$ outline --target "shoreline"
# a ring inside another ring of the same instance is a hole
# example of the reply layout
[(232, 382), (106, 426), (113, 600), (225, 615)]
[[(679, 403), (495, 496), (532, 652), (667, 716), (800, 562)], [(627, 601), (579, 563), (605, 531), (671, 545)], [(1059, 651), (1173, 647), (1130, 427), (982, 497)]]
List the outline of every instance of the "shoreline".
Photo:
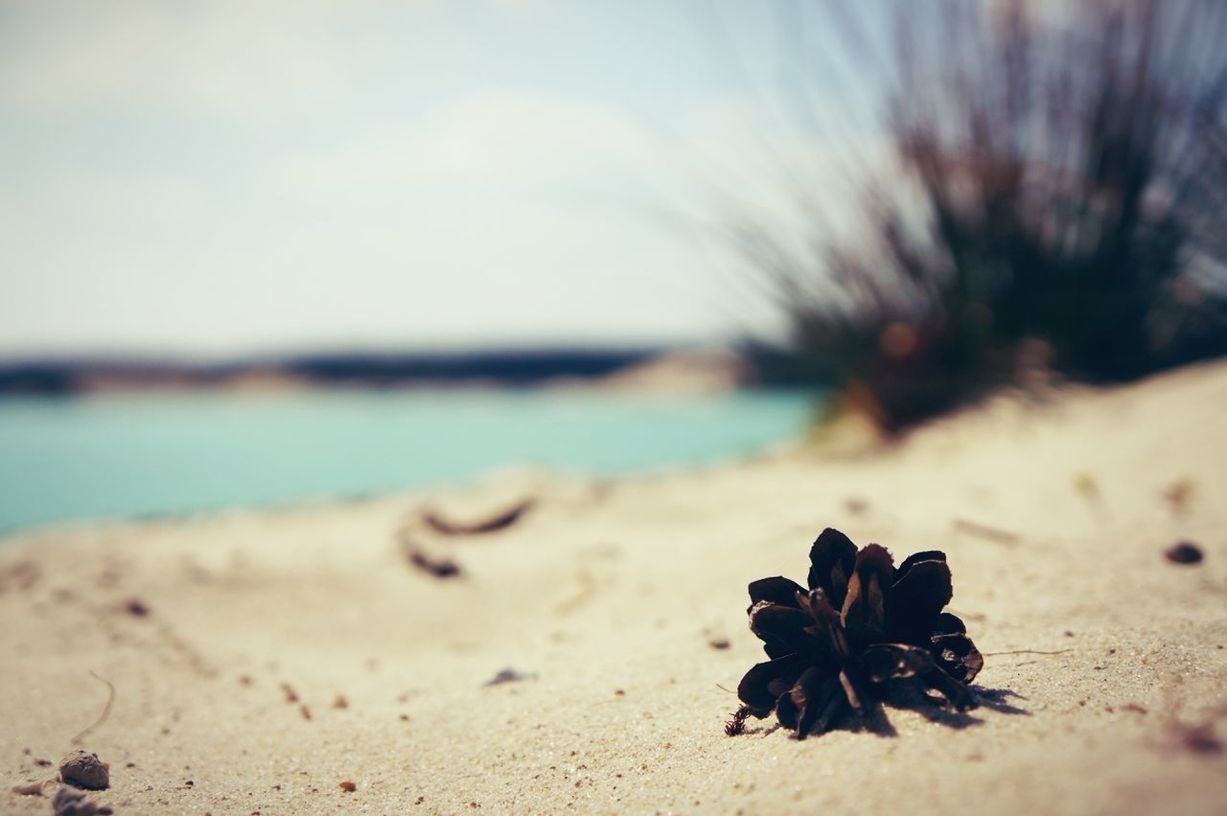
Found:
[(132, 358), (38, 358), (0, 360), (0, 398), (25, 396), (67, 398), (108, 394), (213, 393), (221, 394), (380, 391), (592, 390), (672, 394), (719, 393), (755, 386), (751, 364), (736, 353), (717, 347), (684, 349), (660, 347), (633, 348), (576, 346), (572, 348), (451, 351), (400, 353), (305, 354), (198, 362)]
[(509, 467), (539, 467), (600, 478), (705, 465), (768, 448), (804, 430), (811, 399), (803, 394), (650, 395), (562, 390), (474, 394), (406, 392), (253, 396), (242, 395), (97, 397), (69, 404), (0, 402), (0, 526), (9, 531), (66, 520), (162, 517), (241, 508), (280, 507), (305, 502), (349, 501), (446, 484), (457, 486)]

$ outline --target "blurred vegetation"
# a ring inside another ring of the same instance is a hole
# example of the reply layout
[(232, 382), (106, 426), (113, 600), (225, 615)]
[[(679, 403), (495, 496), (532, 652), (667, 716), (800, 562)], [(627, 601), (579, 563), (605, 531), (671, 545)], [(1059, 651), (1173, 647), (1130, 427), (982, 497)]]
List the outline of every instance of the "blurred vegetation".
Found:
[(895, 167), (866, 181), (861, 206), (868, 238), (835, 240), (820, 231), (787, 241), (750, 222), (737, 227), (737, 244), (758, 275), (769, 281), (790, 322), (787, 346), (756, 344), (749, 350), (766, 382), (827, 383), (841, 389), (844, 404), (869, 413), (885, 430), (896, 431), (1043, 371), (1076, 381), (1114, 383), (1227, 351), (1227, 2), (1085, 2), (1081, 3), (969, 2), (899, 3), (892, 33), (884, 117)]

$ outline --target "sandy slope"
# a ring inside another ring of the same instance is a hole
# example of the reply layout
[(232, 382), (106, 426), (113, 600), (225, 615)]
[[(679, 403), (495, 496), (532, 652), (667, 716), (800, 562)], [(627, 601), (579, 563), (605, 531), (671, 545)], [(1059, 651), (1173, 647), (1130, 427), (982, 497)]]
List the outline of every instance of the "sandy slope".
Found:
[[(123, 814), (508, 813), (884, 813), (1223, 813), (1227, 808), (1227, 753), (1190, 750), (1181, 723), (1227, 741), (1227, 365), (1187, 370), (1116, 392), (1071, 395), (1036, 411), (1005, 403), (925, 429), (899, 451), (852, 459), (799, 451), (699, 472), (594, 485), (521, 475), (450, 494), (406, 496), (358, 504), (28, 534), (0, 546), (0, 812), (50, 813), (48, 799), (8, 793), (8, 787), (49, 776), (36, 759), (56, 759), (101, 710), (107, 691), (91, 670), (116, 687), (113, 711), (82, 743), (111, 762), (113, 788), (95, 797)], [(955, 602), (982, 651), (1040, 650), (1056, 654), (991, 654), (978, 681), (991, 704), (964, 719), (928, 711), (888, 709), (895, 738), (845, 729), (801, 743), (761, 722), (736, 739), (721, 733), (740, 674), (761, 655), (745, 624), (745, 582), (778, 572), (804, 579), (808, 541), (825, 524), (841, 527), (859, 542), (879, 541), (897, 553), (943, 547), (955, 571)], [(409, 526), (410, 538), (463, 564), (467, 577), (442, 582), (406, 566), (395, 533), (427, 501), (464, 516), (528, 493), (541, 501), (521, 522), (502, 534), (445, 541)], [(1200, 542), (1208, 555), (1199, 566), (1170, 565), (1161, 552), (1179, 537)], [(1196, 486), (1186, 511), (1175, 512), (1160, 494), (1180, 478)], [(1010, 541), (955, 528), (959, 518), (1018, 534)], [(486, 688), (483, 683), (507, 666), (536, 678)], [(135, 596), (151, 610), (141, 618), (123, 608)], [(284, 682), (301, 698), (287, 703)]]

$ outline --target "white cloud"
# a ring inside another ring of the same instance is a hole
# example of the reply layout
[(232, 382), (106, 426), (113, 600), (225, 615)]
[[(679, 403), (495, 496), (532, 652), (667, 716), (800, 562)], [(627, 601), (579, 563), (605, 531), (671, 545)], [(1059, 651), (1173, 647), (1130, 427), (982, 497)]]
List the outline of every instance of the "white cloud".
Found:
[(161, 106), (195, 114), (215, 116), (261, 116), (308, 106), (337, 95), (344, 89), (336, 32), (348, 16), (360, 13), (367, 3), (336, 4), (304, 0), (290, 4), (226, 0), (204, 3), (150, 2), (46, 2), (14, 4), (9, 10), (9, 30), (0, 60), (0, 99), (21, 109), (71, 110), (84, 106)]
[(561, 182), (576, 183), (596, 175), (641, 173), (654, 163), (648, 135), (627, 112), (600, 102), (511, 91), (475, 95), (433, 111), (414, 124), (390, 124), (368, 132), (331, 151), (295, 154), (282, 160), (277, 171), (293, 189), (327, 191), (397, 188), (416, 183), (451, 183), (476, 184), (493, 189), (518, 184), (545, 186)]
[[(750, 130), (757, 114), (736, 91), (703, 83), (674, 36), (676, 12), (647, 4), (629, 18), (616, 3), (557, 13), (535, 1), (341, 3), (232, 0), (204, 3), (34, 0), (0, 10), (0, 114), (9, 194), (0, 203), (12, 237), (0, 249), (0, 348), (100, 347), (235, 350), (297, 344), (494, 341), (505, 338), (715, 336), (723, 326), (748, 322), (754, 305), (718, 280), (694, 233), (657, 218), (662, 210), (712, 216), (712, 188), (725, 189), (762, 215), (786, 208), (772, 167), (799, 168), (804, 142), (770, 124), (767, 152)], [(840, 202), (821, 171), (803, 182)]]

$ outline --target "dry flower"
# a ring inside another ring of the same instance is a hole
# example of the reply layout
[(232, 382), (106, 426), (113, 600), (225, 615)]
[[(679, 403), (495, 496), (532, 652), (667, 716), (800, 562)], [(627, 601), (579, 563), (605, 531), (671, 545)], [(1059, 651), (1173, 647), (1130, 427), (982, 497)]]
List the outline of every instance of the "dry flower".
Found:
[(874, 702), (873, 694), (892, 681), (916, 677), (960, 711), (976, 707), (976, 700), (967, 685), (981, 669), (984, 661), (959, 618), (943, 610), (952, 597), (951, 574), (943, 552), (929, 551), (912, 554), (896, 568), (887, 549), (873, 543), (860, 550), (842, 533), (829, 527), (815, 540), (810, 553), (809, 590), (782, 576), (766, 578), (750, 583), (749, 627), (759, 637), (770, 660), (751, 667), (737, 689), (743, 705), (726, 731), (736, 733), (749, 714), (762, 719), (774, 711), (780, 723), (802, 738), (811, 733), (824, 733), (849, 709), (863, 715)]

